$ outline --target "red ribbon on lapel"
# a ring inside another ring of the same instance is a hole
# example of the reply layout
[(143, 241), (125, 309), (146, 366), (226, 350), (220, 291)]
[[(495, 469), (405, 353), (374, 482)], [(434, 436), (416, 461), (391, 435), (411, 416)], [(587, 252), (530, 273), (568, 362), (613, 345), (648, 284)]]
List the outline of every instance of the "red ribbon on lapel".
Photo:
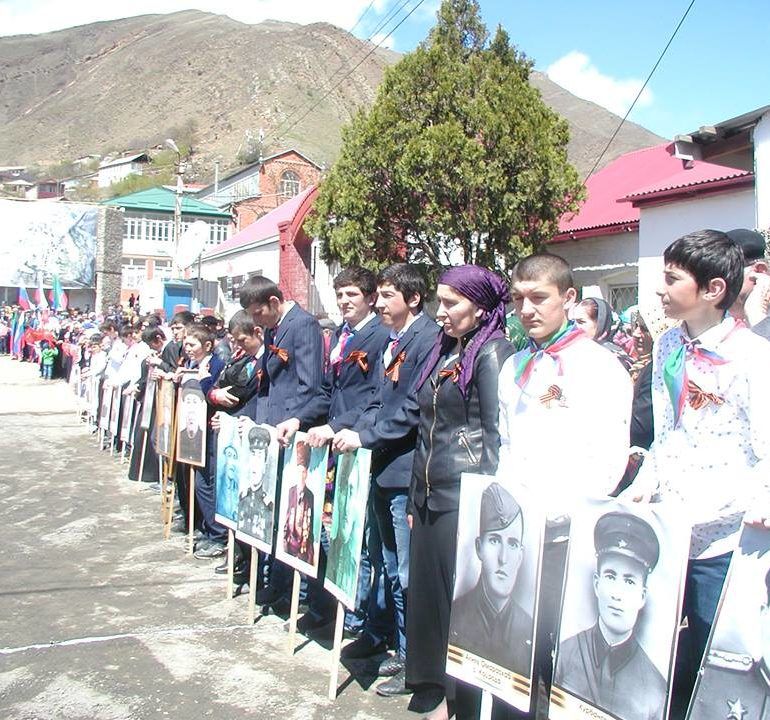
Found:
[(350, 353), (345, 360), (345, 362), (352, 363), (356, 363), (362, 371), (362, 372), (367, 373), (369, 368), (366, 351), (356, 350)]
[(440, 370), (439, 375), (440, 378), (450, 378), (452, 382), (457, 383), (462, 369), (461, 364), (456, 362), (451, 369), (447, 368)]
[(395, 383), (399, 382), (400, 368), (406, 360), (406, 353), (402, 350), (392, 361), (391, 366), (385, 371), (385, 377), (390, 379)]
[(289, 361), (289, 355), (288, 351), (273, 344), (268, 345), (268, 350), (277, 356), (282, 362), (287, 364)]

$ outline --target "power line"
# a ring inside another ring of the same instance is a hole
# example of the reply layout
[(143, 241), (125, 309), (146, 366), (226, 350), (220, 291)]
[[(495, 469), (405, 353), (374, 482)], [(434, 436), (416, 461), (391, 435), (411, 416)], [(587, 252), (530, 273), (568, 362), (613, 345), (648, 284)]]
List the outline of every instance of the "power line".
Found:
[(592, 168), (583, 181), (584, 185), (597, 168), (601, 160), (611, 145), (639, 99), (679, 31), (690, 11), (694, 5), (696, 0), (692, 0), (680, 20), (651, 70), (642, 86), (622, 119), (594, 164)]
[[(301, 105), (293, 109), (283, 120), (275, 131), (271, 133), (271, 137), (278, 138), (286, 132), (286, 127), (294, 127), (296, 123), (290, 125), (290, 122), (297, 114), (310, 105), (314, 108), (318, 106), (311, 101), (310, 103)], [(396, 4), (386, 16), (381, 20), (368, 37), (365, 42), (371, 42), (375, 35), (397, 15), (411, 0), (403, 0), (400, 5)], [(329, 77), (327, 82), (332, 83), (341, 71), (345, 69), (350, 61), (343, 61)], [(361, 60), (365, 60), (372, 52), (368, 52)], [(375, 50), (388, 36), (384, 38), (376, 45)], [(369, 8), (373, 4), (374, 0), (371, 1)]]
[[(419, 0), (414, 6), (401, 20), (368, 51), (364, 55), (343, 77), (324, 93), (320, 99), (314, 103), (295, 121), (286, 127), (279, 128), (273, 135), (275, 138), (287, 133), (295, 127), (312, 112), (333, 92), (361, 66), (366, 59), (370, 56), (402, 25), (426, 0)], [(402, 8), (408, 4), (409, 0), (405, 0), (401, 5), (396, 12), (400, 11)]]
[(374, 0), (371, 0), (356, 22), (353, 26), (348, 32), (352, 34), (353, 32), (360, 23), (371, 8), (374, 4)]

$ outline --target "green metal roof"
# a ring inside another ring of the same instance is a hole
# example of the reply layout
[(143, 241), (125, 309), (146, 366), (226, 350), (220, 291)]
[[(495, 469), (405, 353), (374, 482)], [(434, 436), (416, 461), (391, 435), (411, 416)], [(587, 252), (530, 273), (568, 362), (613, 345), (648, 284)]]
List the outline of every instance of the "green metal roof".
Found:
[[(102, 204), (120, 207), (130, 210), (153, 212), (165, 212), (173, 214), (175, 210), (176, 196), (175, 192), (163, 187), (157, 187), (106, 200)], [(232, 216), (209, 204), (183, 194), (182, 203), (182, 215), (194, 215), (228, 218)]]

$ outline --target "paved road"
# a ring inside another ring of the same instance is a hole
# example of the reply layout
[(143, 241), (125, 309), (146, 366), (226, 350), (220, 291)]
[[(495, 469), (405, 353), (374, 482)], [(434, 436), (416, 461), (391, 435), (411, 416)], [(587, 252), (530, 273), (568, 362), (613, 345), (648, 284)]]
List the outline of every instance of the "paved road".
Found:
[(182, 536), (161, 540), (158, 497), (125, 479), (125, 466), (97, 448), (95, 440), (76, 419), (73, 397), (64, 383), (39, 380), (36, 366), (12, 362), (5, 356), (0, 357), (0, 610), (0, 717), (4, 720), (120, 720), (152, 718), (303, 718), (415, 720), (404, 698), (386, 700), (375, 696), (370, 663), (356, 663), (340, 669), (341, 692), (335, 702), (326, 700), (329, 650), (309, 640), (292, 656), (287, 655), (285, 622), (277, 616), (260, 617), (254, 626), (246, 624), (246, 596), (225, 600), (223, 581), (211, 571), (214, 561), (197, 561), (184, 554)]

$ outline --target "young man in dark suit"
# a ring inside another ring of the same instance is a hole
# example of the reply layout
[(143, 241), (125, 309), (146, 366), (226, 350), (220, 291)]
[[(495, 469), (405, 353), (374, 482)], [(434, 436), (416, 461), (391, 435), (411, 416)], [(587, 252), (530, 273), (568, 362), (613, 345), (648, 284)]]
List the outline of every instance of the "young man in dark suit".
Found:
[(427, 291), (425, 280), (417, 268), (402, 262), (383, 270), (378, 277), (378, 298), (376, 303), (383, 325), (389, 329), (389, 336), (378, 371), (379, 391), (374, 401), (353, 428), (339, 431), (333, 441), (333, 448), (341, 452), (349, 452), (361, 447), (372, 450), (372, 485), (369, 504), (369, 552), (375, 574), (383, 565), (394, 603), (395, 617), (382, 617), (387, 611), (372, 601), (362, 637), (345, 649), (348, 656), (365, 656), (385, 649), (385, 629), (395, 621), (399, 651), (380, 665), (380, 674), (392, 678), (378, 687), (379, 694), (390, 695), (406, 692), (404, 667), (406, 652), (405, 622), (409, 564), (409, 529), (406, 516), (406, 507), (419, 415), (410, 387), (420, 375), (440, 330), (433, 319), (423, 313), (423, 304)]
[[(308, 443), (313, 447), (323, 447), (340, 429), (352, 427), (376, 396), (378, 389), (379, 367), (389, 331), (373, 310), (376, 298), (376, 276), (372, 271), (358, 267), (350, 267), (335, 276), (334, 283), (338, 307), (343, 317), (343, 324), (332, 337), (328, 367), (321, 390), (308, 413), (326, 419), (326, 423), (311, 428), (308, 433)], [(304, 633), (327, 625), (332, 620), (334, 603), (319, 582), (309, 582), (308, 600), (309, 610), (298, 624), (298, 629)], [(366, 609), (370, 583), (368, 558), (363, 557), (359, 585), (358, 613), (348, 613), (348, 629), (358, 630), (362, 623), (360, 617)], [(328, 538), (322, 530), (321, 570), (325, 569), (325, 560)], [(375, 577), (372, 593), (377, 593), (381, 586)]]
[[(259, 393), (240, 411), (258, 423), (267, 423), (277, 428), (279, 442), (286, 448), (296, 431), (316, 423), (319, 418), (314, 414), (315, 400), (323, 381), (323, 348), (319, 322), (296, 303), (285, 299), (281, 289), (271, 280), (262, 276), (254, 276), (248, 280), (240, 290), (240, 304), (264, 330), (264, 353), (262, 357), (262, 378)], [(285, 605), (289, 595), (291, 576), (290, 568), (279, 562), (272, 562), (268, 584), (257, 593), (257, 603), (261, 605)]]

